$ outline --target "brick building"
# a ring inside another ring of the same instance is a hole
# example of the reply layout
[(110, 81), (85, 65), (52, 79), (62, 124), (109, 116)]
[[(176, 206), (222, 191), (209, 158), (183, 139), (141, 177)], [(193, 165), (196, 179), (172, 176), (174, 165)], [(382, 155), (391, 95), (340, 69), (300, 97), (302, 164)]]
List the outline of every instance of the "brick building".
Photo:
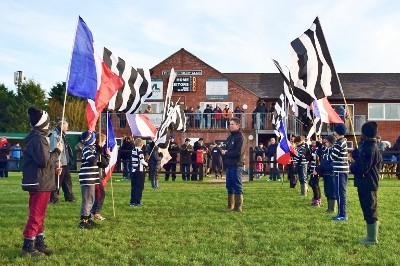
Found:
[[(283, 80), (279, 73), (222, 73), (186, 50), (182, 48), (152, 68), (152, 77), (154, 96), (141, 108), (143, 112), (149, 103), (153, 108), (152, 120), (157, 121), (157, 115), (162, 111), (165, 92), (168, 84), (169, 70), (173, 67), (178, 74), (175, 84), (172, 100), (195, 110), (199, 105), (202, 112), (208, 103), (214, 107), (218, 105), (222, 110), (226, 104), (233, 111), (236, 106), (245, 107), (243, 118), (243, 131), (247, 138), (249, 146), (255, 146), (258, 141), (266, 142), (270, 137), (274, 136), (270, 123), (270, 114), (265, 115), (266, 125), (263, 129), (251, 122), (256, 118), (252, 113), (256, 106), (258, 101), (263, 100), (268, 107), (275, 102), (283, 91)], [(346, 137), (350, 142), (354, 142), (354, 136), (358, 138), (361, 133), (361, 126), (365, 121), (372, 120), (377, 121), (379, 126), (379, 132), (383, 140), (387, 140), (393, 143), (400, 134), (400, 73), (344, 73), (339, 75), (348, 109), (346, 116), (346, 124), (349, 129)], [(229, 130), (222, 128), (197, 128), (189, 127), (186, 133), (174, 132), (178, 143), (182, 143), (183, 139), (187, 137), (192, 138), (204, 137), (206, 143), (226, 139)], [(128, 127), (124, 127), (123, 117), (118, 117), (119, 126), (115, 127), (119, 136), (130, 134)], [(346, 103), (340, 94), (329, 97), (330, 103), (336, 108)], [(302, 131), (295, 122), (291, 122), (288, 131), (293, 134), (298, 134)], [(324, 125), (322, 134), (328, 134), (332, 133), (332, 126)], [(354, 127), (354, 134), (350, 128)]]

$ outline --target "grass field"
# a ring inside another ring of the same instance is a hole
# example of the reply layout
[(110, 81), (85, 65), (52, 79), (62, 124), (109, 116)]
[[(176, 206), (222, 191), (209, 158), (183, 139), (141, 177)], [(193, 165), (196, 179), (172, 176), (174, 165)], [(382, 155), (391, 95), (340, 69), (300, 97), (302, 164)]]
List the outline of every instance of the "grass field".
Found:
[(334, 222), (330, 220), (331, 216), (323, 214), (326, 208), (326, 201), (323, 197), (323, 206), (319, 208), (310, 206), (311, 193), (306, 197), (299, 197), (299, 189), (289, 189), (289, 183), (267, 182), (265, 178), (244, 184), (244, 213), (225, 212), (226, 200), (225, 184), (212, 182), (208, 177), (202, 182), (166, 182), (162, 179), (158, 190), (152, 190), (147, 180), (143, 198), (144, 207), (129, 207), (130, 182), (121, 180), (121, 175), (117, 174), (113, 177), (113, 186), (116, 217), (113, 217), (111, 187), (108, 183), (106, 200), (102, 213), (106, 218), (93, 230), (78, 229), (80, 205), (80, 187), (74, 174), (74, 192), (77, 198), (75, 203), (62, 202), (57, 205), (49, 205), (46, 221), (47, 245), (55, 250), (54, 256), (35, 258), (19, 257), (22, 241), (22, 232), (28, 213), (27, 205), (28, 193), (21, 190), (19, 173), (11, 173), (9, 179), (0, 179), (0, 265), (400, 265), (400, 257), (398, 249), (400, 226), (400, 211), (398, 202), (400, 198), (400, 181), (393, 179), (385, 179), (380, 183), (379, 198), (379, 217), (381, 224), (378, 245), (365, 247), (357, 243), (358, 239), (365, 237), (366, 230), (353, 181), (349, 179), (348, 194), (348, 206), (349, 222)]

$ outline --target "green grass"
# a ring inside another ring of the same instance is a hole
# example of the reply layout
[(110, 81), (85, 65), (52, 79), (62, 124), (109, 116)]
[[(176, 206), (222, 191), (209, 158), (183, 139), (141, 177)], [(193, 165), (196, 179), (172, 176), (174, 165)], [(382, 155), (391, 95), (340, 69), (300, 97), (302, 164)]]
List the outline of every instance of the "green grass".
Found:
[(55, 255), (43, 258), (29, 258), (19, 257), (22, 241), (22, 231), (26, 221), (28, 212), (27, 204), (28, 194), (20, 189), (20, 173), (11, 173), (9, 179), (0, 179), (0, 265), (400, 265), (398, 246), (400, 227), (400, 210), (398, 203), (400, 196), (400, 181), (393, 179), (382, 180), (379, 192), (379, 217), (381, 224), (378, 245), (366, 247), (358, 244), (357, 240), (365, 236), (365, 223), (360, 209), (356, 191), (350, 179), (348, 189), (348, 212), (350, 218), (348, 222), (334, 222), (330, 220), (331, 216), (323, 214), (326, 207), (326, 201), (323, 197), (323, 206), (319, 208), (310, 206), (311, 193), (306, 197), (299, 197), (299, 189), (289, 189), (288, 183), (266, 182), (265, 178), (244, 184), (244, 213), (225, 212), (226, 200), (225, 184), (212, 182), (207, 178), (202, 182), (160, 182), (161, 190), (152, 190), (147, 180), (143, 197), (144, 208), (133, 208), (129, 206), (130, 182), (120, 180), (122, 175), (116, 174), (113, 182), (116, 218), (113, 217), (111, 187), (108, 183), (106, 200), (102, 213), (107, 218), (91, 231), (78, 229), (80, 206), (80, 187), (74, 174), (74, 191), (78, 202), (72, 203), (61, 202), (57, 205), (49, 205), (46, 221), (47, 245), (55, 250)]

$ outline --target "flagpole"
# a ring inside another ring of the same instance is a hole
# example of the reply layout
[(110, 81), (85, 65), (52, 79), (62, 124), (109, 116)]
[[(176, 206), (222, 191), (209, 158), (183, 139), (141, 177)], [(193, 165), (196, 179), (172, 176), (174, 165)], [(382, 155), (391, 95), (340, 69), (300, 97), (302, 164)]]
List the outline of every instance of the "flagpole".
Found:
[[(345, 109), (347, 114), (351, 113), (349, 111), (348, 105), (343, 91), (343, 89), (338, 74), (336, 71), (335, 67), (335, 73), (337, 78), (340, 89), (345, 105)], [(357, 139), (355, 135), (353, 120), (349, 114), (349, 117), (351, 128), (356, 146), (356, 147), (358, 146)], [(318, 16), (317, 17), (317, 18), (321, 27), (321, 32), (328, 50), (329, 50), (327, 42), (323, 32), (321, 23)], [(333, 66), (333, 61), (330, 57), (332, 64)], [(346, 122), (344, 121), (343, 121), (344, 123)], [(329, 54), (331, 57), (330, 53)]]
[[(115, 205), (114, 195), (113, 190), (113, 185), (112, 172), (110, 169), (110, 180), (111, 190), (112, 202), (113, 214), (114, 218), (116, 218)], [(109, 138), (109, 115), (111, 115), (107, 109), (107, 125), (106, 129), (107, 139)], [(108, 141), (106, 141), (106, 147), (109, 148), (108, 143)], [(115, 146), (114, 148), (116, 148)]]
[[(76, 29), (73, 40), (72, 45), (71, 60), (70, 58), (69, 66), (67, 71), (66, 84), (64, 96), (63, 107), (62, 112), (62, 116), (60, 128), (60, 137), (62, 140), (63, 136), (63, 131), (62, 129), (64, 125), (65, 110), (66, 104), (67, 93), (68, 83), (68, 78), (69, 76), (71, 63), (74, 46), (76, 37), (76, 35), (79, 23), (79, 15), (77, 21), (76, 25)], [(57, 179), (57, 191), (60, 187), (60, 174), (58, 174)], [(59, 156), (58, 164), (58, 168), (61, 168), (61, 153)]]

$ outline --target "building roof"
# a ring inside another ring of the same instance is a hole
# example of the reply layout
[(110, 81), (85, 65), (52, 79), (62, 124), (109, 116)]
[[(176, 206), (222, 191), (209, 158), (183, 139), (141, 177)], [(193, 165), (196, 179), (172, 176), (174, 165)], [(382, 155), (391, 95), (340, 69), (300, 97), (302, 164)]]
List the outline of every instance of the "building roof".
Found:
[[(393, 99), (400, 99), (400, 73), (339, 73), (339, 78), (342, 85), (345, 98), (351, 100), (364, 100), (393, 101)], [(252, 91), (261, 98), (266, 99), (277, 99), (283, 91), (283, 79), (279, 73), (225, 73), (223, 74), (244, 87)], [(337, 94), (330, 97), (332, 99), (341, 99), (343, 98), (341, 94)]]
[(234, 83), (240, 86), (249, 91), (249, 92), (258, 96), (258, 95), (256, 92), (249, 88), (245, 87), (240, 83), (226, 75), (213, 67), (196, 56), (183, 48), (182, 48), (176, 52), (165, 59), (153, 67), (152, 66), (151, 71), (161, 65), (167, 62), (172, 58), (179, 57), (179, 54), (186, 54), (192, 57), (196, 60), (200, 62), (209, 68), (214, 70), (224, 76), (229, 80)]

